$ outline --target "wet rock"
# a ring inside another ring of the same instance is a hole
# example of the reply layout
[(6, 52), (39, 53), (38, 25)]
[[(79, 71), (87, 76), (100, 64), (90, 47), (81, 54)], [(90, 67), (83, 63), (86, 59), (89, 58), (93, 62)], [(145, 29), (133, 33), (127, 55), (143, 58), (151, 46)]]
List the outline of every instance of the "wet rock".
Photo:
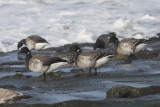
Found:
[[(47, 79), (51, 78), (56, 79), (60, 79), (62, 74), (59, 72), (50, 72), (46, 74), (46, 78), (49, 78)], [(39, 75), (41, 76), (38, 76), (38, 78), (43, 79), (43, 75)]]
[(31, 78), (33, 76), (29, 75), (24, 75), (20, 73), (17, 73), (11, 77), (16, 79), (17, 78)]
[(111, 59), (113, 60), (123, 60), (127, 59), (127, 56), (125, 55), (121, 55), (120, 54), (116, 55), (116, 56)]
[(129, 86), (114, 86), (116, 87), (112, 87), (107, 93), (107, 98), (135, 98), (144, 96), (149, 95), (159, 94), (160, 92), (160, 86), (151, 86), (143, 88), (137, 88)]
[(22, 86), (18, 89), (23, 90), (32, 90), (32, 87), (26, 86)]
[(152, 37), (148, 39), (152, 42), (150, 43), (153, 43), (159, 41), (160, 41), (160, 33), (159, 35), (157, 34), (158, 37)]
[(85, 73), (87, 72), (82, 69), (73, 69), (69, 72), (72, 73)]
[(15, 89), (18, 88), (12, 85), (0, 85), (0, 88), (11, 89)]
[(1, 78), (2, 79), (6, 79), (11, 78), (15, 79), (24, 78), (31, 78), (33, 76), (29, 75), (24, 75), (20, 73), (16, 73), (15, 75), (6, 76)]
[[(138, 59), (150, 59), (157, 58), (157, 56), (159, 56), (160, 59), (160, 55), (158, 55), (158, 52), (159, 51), (150, 51), (144, 50), (146, 51), (141, 51), (133, 55), (135, 56), (131, 58), (133, 59), (131, 60)], [(111, 59), (113, 60), (123, 60), (127, 59), (127, 56), (125, 55), (121, 55), (120, 54), (116, 55), (116, 56)]]
[(61, 71), (57, 71), (56, 73), (59, 75), (65, 74), (67, 72)]
[(6, 89), (0, 88), (0, 104), (4, 104), (13, 102), (14, 100), (18, 100), (23, 99), (28, 97), (22, 94), (22, 93), (10, 90)]
[(152, 59), (157, 57), (158, 56), (158, 52), (156, 51), (142, 51), (140, 52), (135, 54), (136, 58), (139, 59)]
[(85, 75), (83, 74), (88, 74), (88, 72), (87, 72), (82, 69), (73, 69), (69, 72), (75, 75), (73, 76), (76, 77), (80, 77)]

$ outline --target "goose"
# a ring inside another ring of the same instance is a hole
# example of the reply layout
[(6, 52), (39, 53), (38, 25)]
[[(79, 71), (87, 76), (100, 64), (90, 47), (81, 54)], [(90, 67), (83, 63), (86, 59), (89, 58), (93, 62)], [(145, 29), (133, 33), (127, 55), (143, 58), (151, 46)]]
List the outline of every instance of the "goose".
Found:
[(101, 53), (93, 50), (89, 50), (82, 52), (80, 48), (76, 45), (73, 46), (69, 49), (74, 49), (71, 51), (76, 51), (75, 62), (76, 66), (90, 70), (89, 71), (89, 76), (92, 76), (91, 71), (92, 67), (93, 68), (95, 69), (95, 73), (94, 76), (98, 75), (97, 74), (97, 68), (101, 67), (102, 66), (109, 61), (109, 59), (113, 57), (115, 55), (110, 55), (105, 53)]
[(137, 53), (143, 49), (141, 48), (144, 48), (149, 42), (150, 44), (150, 40), (140, 39), (130, 38), (127, 38), (123, 39), (121, 41), (117, 40), (114, 44), (115, 44), (115, 48), (118, 54), (127, 55), (127, 60), (126, 58), (125, 63), (131, 63), (131, 57), (136, 53)]
[(23, 39), (19, 42), (18, 42), (17, 46), (18, 50), (22, 47), (24, 46), (22, 45), (26, 45), (29, 49), (30, 50), (40, 50), (46, 46), (50, 44), (43, 38), (37, 35), (31, 35), (33, 36), (29, 36), (25, 39)]
[(110, 43), (113, 43), (117, 40), (119, 39), (116, 37), (116, 33), (112, 32), (111, 32), (107, 34), (103, 34), (98, 37), (95, 44), (94, 43), (93, 48), (95, 51), (98, 47), (99, 48), (103, 49), (108, 48)]
[(30, 51), (27, 47), (23, 47), (18, 51), (21, 53), (25, 53), (26, 55), (25, 64), (28, 69), (33, 72), (42, 73), (43, 73), (44, 77), (44, 80), (46, 80), (46, 73), (50, 72), (58, 68), (67, 64), (68, 64), (67, 61), (58, 57), (50, 57), (43, 54), (37, 54), (33, 56), (32, 55)]

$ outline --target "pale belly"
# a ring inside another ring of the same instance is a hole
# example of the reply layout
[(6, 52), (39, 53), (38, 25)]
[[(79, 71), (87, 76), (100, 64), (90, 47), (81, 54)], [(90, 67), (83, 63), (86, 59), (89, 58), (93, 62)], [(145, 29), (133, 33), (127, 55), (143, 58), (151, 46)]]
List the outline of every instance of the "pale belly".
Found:
[(48, 45), (50, 44), (46, 43), (36, 43), (35, 46), (35, 50), (39, 50), (43, 48)]
[(136, 53), (142, 50), (147, 44), (143, 44), (145, 43), (138, 45), (136, 48), (134, 53)]
[(34, 60), (33, 62), (33, 60), (29, 62), (29, 70), (33, 71), (31, 72), (43, 73), (47, 71), (48, 69), (48, 67), (47, 66), (43, 66), (41, 62), (38, 60)]
[(69, 63), (65, 62), (59, 62), (57, 63), (51, 64), (51, 66), (50, 66), (48, 71), (46, 72), (50, 72), (58, 68), (67, 64)]
[(119, 54), (125, 55), (129, 55), (134, 53), (134, 51), (133, 47), (127, 44), (123, 43), (120, 47), (119, 46), (117, 50)]
[(90, 58), (91, 57), (84, 56), (86, 57), (80, 56), (82, 57), (78, 57), (77, 64), (77, 66), (88, 69), (91, 68), (93, 68), (95, 64), (95, 61), (91, 61)]

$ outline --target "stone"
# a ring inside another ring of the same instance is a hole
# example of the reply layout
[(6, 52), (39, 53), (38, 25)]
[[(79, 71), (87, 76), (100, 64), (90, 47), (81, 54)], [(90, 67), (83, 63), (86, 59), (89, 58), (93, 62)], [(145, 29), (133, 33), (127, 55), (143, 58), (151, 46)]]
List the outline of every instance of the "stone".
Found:
[(15, 100), (21, 99), (26, 97), (22, 94), (22, 93), (11, 90), (7, 89), (0, 88), (0, 104), (4, 104), (12, 102)]
[(23, 90), (32, 90), (32, 87), (26, 86), (22, 86), (18, 89)]
[(115, 86), (111, 88), (111, 89), (107, 91), (107, 98), (136, 98), (144, 96), (149, 95), (159, 94), (160, 92), (160, 86), (152, 86), (141, 88), (137, 88), (129, 86), (122, 85), (120, 86)]

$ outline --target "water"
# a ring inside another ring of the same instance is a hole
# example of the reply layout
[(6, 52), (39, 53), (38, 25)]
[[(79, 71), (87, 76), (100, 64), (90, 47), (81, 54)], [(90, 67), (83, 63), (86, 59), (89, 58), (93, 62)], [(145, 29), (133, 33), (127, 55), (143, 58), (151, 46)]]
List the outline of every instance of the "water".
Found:
[(158, 0), (100, 0), (94, 1), (96, 0), (68, 0), (70, 1), (64, 0), (10, 0), (4, 1), (6, 0), (1, 0), (0, 3), (0, 37), (0, 51), (5, 52), (11, 51), (17, 49), (17, 42), (26, 37), (30, 35), (37, 34), (43, 37), (51, 43), (50, 47), (54, 47), (59, 46), (70, 43), (77, 42), (81, 43), (84, 42), (94, 42), (99, 35), (103, 33), (108, 33), (109, 31), (113, 31), (117, 33), (117, 34), (120, 39), (128, 37), (142, 38), (146, 38), (154, 36), (159, 32), (160, 26), (160, 13), (159, 15), (160, 7), (159, 8), (160, 1)]

